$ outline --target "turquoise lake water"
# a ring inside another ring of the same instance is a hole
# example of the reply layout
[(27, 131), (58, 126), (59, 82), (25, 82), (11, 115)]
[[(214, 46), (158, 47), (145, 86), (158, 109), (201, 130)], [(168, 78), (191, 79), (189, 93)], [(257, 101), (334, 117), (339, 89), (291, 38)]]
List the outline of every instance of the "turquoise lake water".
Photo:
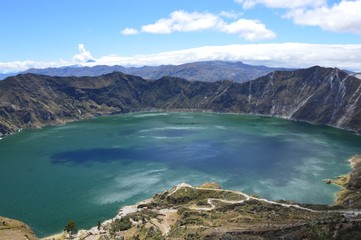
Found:
[(22, 220), (29, 224), (40, 237), (61, 231), (68, 220), (75, 220), (80, 229), (95, 226), (97, 222), (113, 217), (121, 206), (133, 204), (182, 182), (197, 185), (207, 181), (216, 181), (226, 188), (257, 194), (269, 199), (287, 199), (302, 202), (332, 204), (338, 187), (322, 183), (323, 179), (334, 178), (351, 170), (347, 161), (352, 155), (361, 153), (361, 138), (348, 132), (323, 126), (319, 126), (273, 118), (243, 115), (199, 113), (136, 113), (105, 117), (35, 130), (26, 130), (0, 140), (0, 215)]

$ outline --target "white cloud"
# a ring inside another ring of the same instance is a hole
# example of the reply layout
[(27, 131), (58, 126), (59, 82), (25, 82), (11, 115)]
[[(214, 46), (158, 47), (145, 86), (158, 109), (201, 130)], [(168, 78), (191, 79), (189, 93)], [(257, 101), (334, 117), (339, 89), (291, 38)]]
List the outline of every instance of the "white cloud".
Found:
[(327, 31), (336, 32), (344, 32), (357, 34), (361, 34), (361, 0), (342, 0), (330, 6), (327, 4), (327, 0), (295, 0), (291, 1), (287, 0), (236, 0), (234, 1), (242, 5), (244, 9), (248, 9), (260, 4), (270, 8), (276, 8), (287, 9), (287, 13), (283, 17), (293, 20), (295, 24), (307, 26), (317, 26)]
[(243, 13), (234, 11), (233, 10), (231, 11), (223, 11), (219, 13), (219, 16), (231, 19), (237, 19), (241, 17), (242, 15), (243, 17)]
[(48, 62), (43, 62), (37, 61), (28, 60), (24, 61), (20, 61), (4, 62), (0, 62), (0, 72), (5, 73), (11, 73), (15, 72), (24, 71), (31, 68), (40, 68), (57, 67), (62, 66), (71, 65), (68, 61), (58, 60), (60, 61)]
[(261, 39), (271, 39), (276, 37), (275, 33), (267, 29), (265, 25), (255, 20), (241, 19), (240, 19), (235, 22), (222, 26), (224, 32), (226, 32), (232, 34), (239, 34), (244, 38), (249, 41)]
[(77, 54), (73, 57), (73, 61), (82, 63), (80, 62), (94, 61), (94, 58), (92, 57), (90, 52), (86, 50), (84, 44), (78, 44), (78, 46), (79, 54)]
[(60, 60), (47, 62), (30, 60), (20, 61), (4, 62), (0, 62), (0, 72), (5, 73), (10, 73), (15, 72), (24, 71), (31, 68), (45, 68), (54, 67), (67, 66), (90, 62), (95, 62), (95, 60), (92, 56), (90, 52), (86, 50), (84, 44), (78, 44), (78, 47), (79, 53), (73, 56), (72, 60)]
[(361, 34), (361, 0), (349, 1), (344, 0), (339, 3), (334, 5), (331, 7), (327, 6), (323, 6), (318, 8), (310, 9), (298, 9), (290, 11), (285, 17), (292, 19), (296, 24), (302, 25), (313, 26), (318, 26), (325, 30), (335, 32), (349, 32), (357, 34)]
[[(233, 61), (240, 61), (254, 65), (262, 65), (278, 67), (303, 68), (318, 65), (328, 67), (337, 67), (361, 72), (361, 44), (316, 44), (294, 43), (276, 43), (272, 44), (247, 44), (239, 45), (211, 46), (145, 55), (137, 55), (128, 57), (124, 57), (115, 55), (101, 57), (95, 62), (80, 63), (84, 66), (107, 65), (140, 66), (146, 65), (181, 64), (189, 62), (214, 60)], [(21, 61), (16, 62), (0, 62), (0, 72), (15, 72), (25, 70), (33, 67), (37, 68), (56, 67), (65, 66), (74, 64), (74, 61), (62, 61), (46, 63), (47, 62)]]
[(175, 11), (170, 14), (170, 18), (159, 19), (156, 23), (142, 26), (141, 31), (143, 32), (159, 34), (165, 34), (175, 32), (187, 32), (200, 31), (213, 28), (217, 26), (221, 22), (218, 16), (208, 13), (200, 13), (196, 12), (190, 13), (181, 10), (179, 11)]
[(253, 7), (258, 4), (261, 4), (267, 6), (265, 7), (274, 8), (279, 8), (292, 9), (299, 8), (312, 7), (316, 7), (325, 5), (326, 1), (327, 0), (291, 0), (293, 1), (287, 0), (235, 0), (235, 1), (243, 6), (243, 8), (248, 9)]
[[(358, 60), (361, 59), (361, 44), (336, 45), (334, 44), (315, 44), (293, 43), (277, 43), (273, 44), (246, 44), (240, 45), (210, 46), (174, 51), (148, 55), (138, 55), (130, 57), (122, 57), (114, 55), (104, 57), (97, 59), (97, 64), (135, 66), (171, 64), (181, 64), (189, 62), (214, 60), (235, 61), (241, 61), (250, 64), (282, 67), (299, 68), (317, 65), (328, 67), (338, 67), (357, 71), (361, 71), (361, 62)], [(96, 65), (94, 62), (91, 66)]]
[(126, 28), (122, 30), (121, 33), (121, 34), (126, 35), (135, 35), (139, 33), (139, 31), (133, 28)]
[[(227, 33), (230, 34), (236, 34), (247, 40), (258, 40), (275, 38), (276, 34), (259, 21), (258, 20), (244, 19), (239, 18), (239, 14), (234, 12), (222, 12), (217, 15), (211, 13), (187, 12), (180, 10), (171, 13), (169, 18), (163, 18), (152, 24), (145, 25), (141, 27), (140, 32), (156, 34), (169, 34), (175, 32), (192, 32), (209, 30)], [(138, 30), (131, 28), (127, 28), (122, 31), (123, 34), (130, 31), (138, 33)], [(228, 22), (223, 18), (236, 19), (234, 22)]]

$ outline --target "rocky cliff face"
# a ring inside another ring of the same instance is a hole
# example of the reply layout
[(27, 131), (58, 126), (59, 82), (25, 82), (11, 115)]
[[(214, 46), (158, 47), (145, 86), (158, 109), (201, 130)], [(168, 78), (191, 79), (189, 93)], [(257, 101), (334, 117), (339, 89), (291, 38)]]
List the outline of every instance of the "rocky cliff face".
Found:
[[(338, 69), (334, 69), (317, 67), (289, 72), (275, 72), (259, 79), (237, 86), (230, 87), (233, 97), (232, 102), (238, 97), (243, 96), (242, 101), (238, 100), (239, 105), (244, 106), (240, 108), (240, 112), (268, 115), (282, 117), (297, 120), (306, 121), (317, 124), (325, 124), (341, 128), (349, 129), (360, 133), (361, 127), (361, 103), (360, 99), (361, 95), (361, 80), (353, 77)], [(243, 92), (243, 94), (237, 96), (236, 92)]]
[(350, 75), (338, 69), (315, 67), (307, 69), (292, 71), (277, 71), (255, 80), (243, 83), (237, 83), (230, 81), (206, 82), (195, 81), (191, 82), (180, 78), (164, 77), (155, 81), (149, 81), (138, 77), (115, 72), (97, 77), (53, 77), (42, 75), (26, 74), (8, 78), (0, 83), (0, 134), (8, 134), (27, 127), (40, 127), (44, 125), (55, 124), (92, 117), (97, 115), (119, 113), (144, 110), (171, 110), (178, 109), (196, 111), (206, 110), (220, 112), (228, 112), (258, 114), (274, 116), (310, 122), (317, 124), (325, 124), (361, 133), (361, 80)]

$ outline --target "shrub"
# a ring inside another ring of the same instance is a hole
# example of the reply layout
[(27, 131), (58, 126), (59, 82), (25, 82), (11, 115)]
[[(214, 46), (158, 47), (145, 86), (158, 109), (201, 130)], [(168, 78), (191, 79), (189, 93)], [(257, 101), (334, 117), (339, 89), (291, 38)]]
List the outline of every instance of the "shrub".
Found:
[(75, 222), (71, 220), (69, 221), (68, 222), (66, 226), (65, 225), (64, 231), (68, 232), (69, 233), (73, 234), (77, 232), (77, 227)]
[(130, 229), (132, 226), (131, 221), (130, 223), (130, 218), (127, 216), (126, 216), (116, 220), (111, 224), (111, 230), (112, 232), (123, 231)]

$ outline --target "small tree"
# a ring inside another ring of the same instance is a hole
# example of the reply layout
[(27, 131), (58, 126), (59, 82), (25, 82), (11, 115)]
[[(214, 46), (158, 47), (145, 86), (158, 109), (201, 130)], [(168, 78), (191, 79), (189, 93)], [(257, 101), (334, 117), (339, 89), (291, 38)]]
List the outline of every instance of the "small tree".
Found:
[(69, 221), (68, 222), (66, 226), (65, 225), (64, 231), (69, 232), (67, 233), (73, 234), (77, 232), (77, 227), (75, 222), (71, 220)]

